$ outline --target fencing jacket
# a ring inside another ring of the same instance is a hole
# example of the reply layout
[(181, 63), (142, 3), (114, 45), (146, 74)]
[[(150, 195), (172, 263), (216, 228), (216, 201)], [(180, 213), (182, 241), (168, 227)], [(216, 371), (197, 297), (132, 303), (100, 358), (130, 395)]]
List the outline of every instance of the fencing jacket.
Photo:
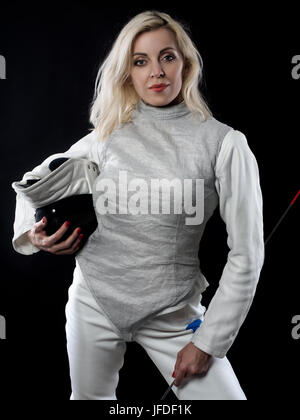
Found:
[[(50, 156), (43, 163), (24, 175), (23, 180), (34, 177), (41, 178), (50, 161), (57, 157), (88, 158), (98, 165), (100, 173), (93, 186), (93, 200), (99, 226), (76, 257), (76, 261), (94, 297), (111, 322), (125, 337), (130, 335), (141, 323), (155, 315), (171, 312), (188, 304), (198, 305), (208, 283), (201, 270), (198, 252), (205, 225), (218, 205), (221, 217), (226, 225), (229, 253), (217, 290), (209, 305), (202, 323), (192, 336), (191, 341), (202, 350), (216, 357), (224, 357), (231, 346), (247, 314), (253, 299), (264, 259), (262, 199), (257, 162), (247, 142), (245, 135), (212, 117), (204, 121), (200, 114), (192, 114), (184, 102), (170, 107), (153, 107), (140, 100), (133, 111), (132, 121), (122, 124), (103, 142), (96, 141), (94, 130), (78, 141), (66, 152)], [(15, 250), (23, 254), (31, 254), (40, 250), (29, 243), (25, 233), (34, 225), (34, 210), (17, 194), (13, 244)], [(167, 198), (169, 192), (171, 206), (165, 213), (162, 209)], [(162, 180), (178, 187), (163, 190)], [(197, 198), (200, 203), (197, 220)], [(185, 180), (192, 180), (192, 184), (185, 184)], [(182, 185), (182, 195), (177, 194)]]

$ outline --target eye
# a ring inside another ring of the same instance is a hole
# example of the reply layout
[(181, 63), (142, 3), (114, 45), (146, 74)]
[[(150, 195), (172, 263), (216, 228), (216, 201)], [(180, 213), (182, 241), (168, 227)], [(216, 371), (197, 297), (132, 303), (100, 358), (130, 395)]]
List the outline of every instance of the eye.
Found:
[(174, 60), (176, 57), (174, 55), (170, 54), (169, 54), (165, 56), (164, 55), (163, 59), (169, 62)]
[(135, 61), (134, 64), (134, 65), (139, 66), (143, 65), (144, 64), (140, 64), (138, 63), (145, 62), (145, 60), (141, 59), (139, 59)]

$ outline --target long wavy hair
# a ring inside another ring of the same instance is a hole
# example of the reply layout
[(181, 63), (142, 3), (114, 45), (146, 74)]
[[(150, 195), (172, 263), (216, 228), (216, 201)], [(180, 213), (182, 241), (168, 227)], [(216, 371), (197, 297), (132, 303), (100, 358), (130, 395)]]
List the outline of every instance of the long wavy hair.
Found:
[(98, 140), (102, 141), (110, 135), (119, 125), (130, 121), (132, 112), (135, 106), (140, 99), (133, 86), (130, 82), (130, 72), (132, 64), (132, 50), (134, 41), (141, 33), (161, 28), (167, 28), (173, 32), (179, 49), (183, 57), (185, 68), (181, 91), (183, 99), (192, 113), (200, 112), (204, 120), (212, 114), (199, 91), (199, 85), (202, 80), (203, 61), (199, 52), (188, 34), (184, 24), (178, 22), (165, 13), (157, 11), (145, 11), (132, 18), (122, 29), (116, 39), (109, 53), (100, 66), (97, 74), (93, 99), (90, 108), (90, 121), (94, 128)]

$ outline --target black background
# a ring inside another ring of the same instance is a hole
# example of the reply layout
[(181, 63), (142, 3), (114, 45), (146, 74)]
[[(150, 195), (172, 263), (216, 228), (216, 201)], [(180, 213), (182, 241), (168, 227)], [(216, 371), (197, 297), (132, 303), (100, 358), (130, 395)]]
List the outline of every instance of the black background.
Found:
[[(243, 132), (258, 162), (264, 203), (265, 240), (299, 189), (299, 132), (298, 127), (300, 91), (300, 81), (292, 78), (292, 56), (300, 54), (294, 10), (286, 2), (283, 8), (273, 6), (264, 11), (253, 3), (240, 7), (221, 9), (218, 3), (208, 6), (159, 2), (144, 2), (140, 7), (87, 1), (69, 2), (36, 4), (13, 2), (1, 8), (0, 53), (6, 60), (6, 80), (0, 80), (1, 196), (1, 253), (0, 314), (6, 317), (7, 340), (0, 340), (1, 383), (4, 388), (5, 398), (23, 398), (29, 400), (67, 401), (70, 395), (70, 387), (65, 339), (65, 308), (68, 288), (72, 281), (74, 258), (43, 253), (27, 256), (16, 253), (12, 247), (15, 195), (10, 184), (51, 154), (64, 151), (89, 131), (88, 113), (99, 63), (109, 51), (116, 36), (127, 21), (141, 11), (154, 9), (166, 12), (189, 25), (193, 39), (204, 61), (204, 81), (201, 87), (215, 118)], [(249, 400), (271, 399), (275, 401), (292, 400), (297, 397), (297, 382), (299, 375), (299, 341), (291, 339), (292, 317), (299, 313), (299, 271), (297, 267), (299, 255), (299, 212), (300, 198), (298, 198), (266, 247), (266, 256), (255, 298), (248, 315), (233, 345), (227, 355)], [(128, 343), (124, 366), (121, 370), (117, 396), (121, 401), (158, 401), (168, 386), (142, 348), (135, 343)], [(226, 230), (217, 210), (208, 224), (201, 244), (201, 268), (210, 284), (202, 299), (206, 307), (217, 286), (227, 259)], [(177, 401), (172, 391), (165, 402)]]

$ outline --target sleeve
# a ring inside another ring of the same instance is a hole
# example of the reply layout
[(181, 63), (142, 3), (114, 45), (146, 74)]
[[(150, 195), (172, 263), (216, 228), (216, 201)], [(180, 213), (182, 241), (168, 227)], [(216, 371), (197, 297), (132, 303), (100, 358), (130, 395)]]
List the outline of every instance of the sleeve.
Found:
[[(54, 154), (46, 158), (41, 164), (37, 166), (31, 171), (25, 173), (21, 181), (22, 182), (26, 183), (27, 179), (39, 179), (46, 175), (49, 172), (48, 167), (49, 163), (54, 159), (59, 157), (80, 158), (86, 158), (96, 163), (100, 166), (100, 158), (103, 147), (103, 142), (96, 140), (95, 130), (92, 131), (71, 146), (66, 152)], [(38, 252), (39, 249), (31, 244), (27, 237), (26, 232), (30, 230), (35, 223), (35, 209), (24, 199), (18, 194), (16, 194), (16, 199), (15, 218), (13, 227), (14, 231), (12, 242), (13, 247), (19, 254), (28, 255)]]
[(219, 196), (219, 209), (221, 218), (226, 223), (227, 240), (229, 251), (227, 259), (217, 290), (210, 303), (200, 326), (193, 335), (191, 341), (200, 349), (218, 358), (224, 358), (235, 339), (252, 303), (264, 260), (263, 208), (258, 166), (254, 155), (248, 145), (246, 138), (243, 133), (232, 129), (224, 137), (216, 163), (215, 170), (215, 186)]

